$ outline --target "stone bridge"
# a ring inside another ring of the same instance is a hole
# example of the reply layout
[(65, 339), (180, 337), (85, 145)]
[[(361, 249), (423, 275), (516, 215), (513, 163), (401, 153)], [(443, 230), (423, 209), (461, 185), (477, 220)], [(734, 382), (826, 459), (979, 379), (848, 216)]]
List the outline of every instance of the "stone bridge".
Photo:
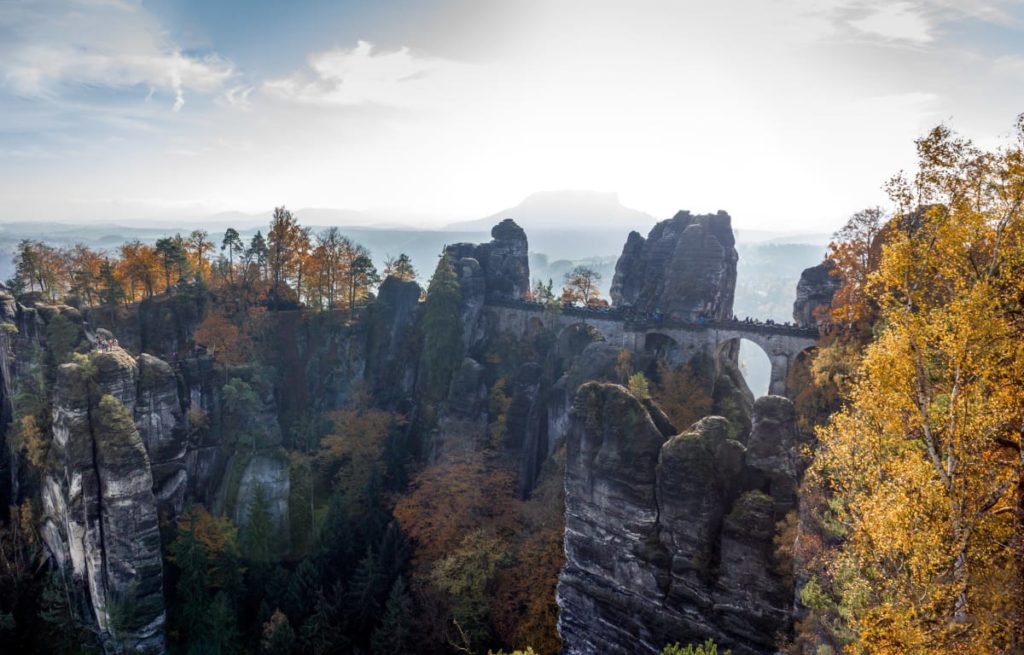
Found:
[(558, 332), (573, 325), (584, 324), (598, 331), (607, 342), (632, 351), (654, 351), (671, 352), (672, 363), (682, 363), (697, 353), (704, 352), (717, 358), (728, 348), (738, 347), (739, 339), (746, 339), (758, 345), (767, 355), (771, 363), (770, 394), (787, 395), (786, 387), (790, 369), (801, 354), (815, 346), (818, 338), (818, 329), (785, 325), (738, 321), (714, 322), (686, 322), (637, 319), (614, 309), (586, 309), (573, 307), (551, 310), (538, 303), (492, 300), (484, 306), (484, 314), (490, 316), (495, 326), (501, 331), (519, 335), (531, 334), (543, 328)]

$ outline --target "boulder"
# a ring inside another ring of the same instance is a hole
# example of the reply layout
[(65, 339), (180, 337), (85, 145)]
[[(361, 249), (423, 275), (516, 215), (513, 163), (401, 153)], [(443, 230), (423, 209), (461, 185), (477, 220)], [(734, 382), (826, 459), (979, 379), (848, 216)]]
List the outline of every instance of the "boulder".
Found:
[(796, 324), (802, 327), (814, 327), (820, 324), (822, 318), (831, 307), (832, 299), (834, 294), (842, 284), (841, 278), (834, 274), (835, 265), (831, 260), (826, 260), (821, 264), (805, 269), (801, 274), (797, 287), (793, 310), (793, 317)]

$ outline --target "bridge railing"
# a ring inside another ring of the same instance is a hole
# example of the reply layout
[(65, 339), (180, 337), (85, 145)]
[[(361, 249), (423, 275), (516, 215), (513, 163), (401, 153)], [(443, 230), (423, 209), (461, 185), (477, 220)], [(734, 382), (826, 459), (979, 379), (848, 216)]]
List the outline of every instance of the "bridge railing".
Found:
[[(701, 330), (710, 329), (723, 329), (756, 332), (764, 334), (789, 335), (816, 339), (819, 335), (818, 327), (806, 327), (785, 323), (768, 322), (749, 318), (720, 321), (716, 320), (702, 320), (690, 321), (674, 320), (634, 311), (632, 308), (606, 307), (581, 307), (563, 304), (558, 307), (558, 313), (564, 316), (574, 316), (586, 319), (615, 321), (624, 323), (627, 331), (651, 331), (669, 329)], [(550, 311), (550, 305), (539, 302), (502, 298), (491, 298), (486, 301), (487, 305), (539, 312)]]

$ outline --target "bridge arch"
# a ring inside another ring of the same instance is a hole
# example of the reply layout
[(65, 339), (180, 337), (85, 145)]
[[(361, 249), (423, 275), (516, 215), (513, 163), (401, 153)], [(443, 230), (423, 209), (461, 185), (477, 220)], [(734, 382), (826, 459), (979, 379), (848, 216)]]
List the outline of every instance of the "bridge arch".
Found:
[(745, 337), (736, 335), (723, 340), (717, 344), (716, 353), (716, 361), (723, 361), (727, 358), (734, 360), (748, 388), (755, 398), (771, 393), (771, 384), (774, 365), (771, 355), (764, 347), (756, 342)]
[(555, 339), (554, 352), (556, 373), (559, 374), (568, 368), (569, 363), (583, 351), (591, 343), (607, 340), (606, 336), (596, 327), (592, 324), (580, 321), (568, 325), (559, 330)]
[(688, 357), (680, 343), (675, 339), (667, 334), (660, 332), (646, 332), (643, 337), (642, 347), (644, 352), (652, 355), (657, 359), (665, 362), (672, 367), (677, 367), (688, 361)]

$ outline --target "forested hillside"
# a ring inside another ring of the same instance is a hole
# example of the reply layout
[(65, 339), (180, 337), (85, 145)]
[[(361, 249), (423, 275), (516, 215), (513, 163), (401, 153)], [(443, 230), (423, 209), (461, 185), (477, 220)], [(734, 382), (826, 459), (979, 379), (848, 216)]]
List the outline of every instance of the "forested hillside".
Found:
[[(531, 255), (526, 232), (510, 218), (496, 224), (487, 243), (450, 243), (430, 261), (397, 254), (377, 269), (371, 252), (335, 227), (314, 231), (281, 206), (265, 231), (175, 234), (105, 249), (28, 239), (19, 243), (14, 274), (0, 294), (0, 415), (4, 453), (0, 497), (8, 509), (0, 523), (0, 635), (13, 653), (483, 653), (532, 648), (535, 653), (702, 653), (824, 655), (958, 652), (1017, 653), (1024, 647), (1024, 134), (1022, 121), (1014, 141), (989, 152), (941, 126), (918, 140), (918, 168), (888, 182), (892, 206), (859, 211), (835, 236), (822, 263), (798, 272), (810, 246), (737, 247), (729, 214), (678, 213), (642, 234), (623, 234), (621, 257), (559, 262)], [(768, 355), (773, 396), (754, 398), (740, 369), (740, 339), (756, 340)], [(756, 273), (759, 293), (739, 292)], [(757, 315), (735, 317), (739, 304)]]

